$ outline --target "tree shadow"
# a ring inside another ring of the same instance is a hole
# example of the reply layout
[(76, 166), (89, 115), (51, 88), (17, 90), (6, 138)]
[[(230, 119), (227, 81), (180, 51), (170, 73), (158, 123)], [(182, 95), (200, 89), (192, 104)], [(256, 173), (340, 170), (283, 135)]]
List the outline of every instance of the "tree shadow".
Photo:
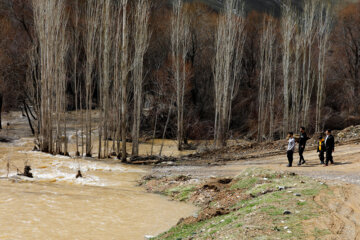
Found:
[[(323, 164), (317, 163), (306, 163), (305, 165), (297, 166), (298, 167), (308, 167), (306, 168), (316, 167), (323, 166)], [(334, 164), (330, 164), (329, 162), (329, 166), (333, 166), (348, 165), (353, 164), (353, 162), (348, 162), (350, 161), (344, 162), (336, 162), (335, 160)]]
[(333, 165), (336, 165), (334, 166), (339, 165), (349, 165), (354, 163), (352, 162), (337, 162), (335, 161)]

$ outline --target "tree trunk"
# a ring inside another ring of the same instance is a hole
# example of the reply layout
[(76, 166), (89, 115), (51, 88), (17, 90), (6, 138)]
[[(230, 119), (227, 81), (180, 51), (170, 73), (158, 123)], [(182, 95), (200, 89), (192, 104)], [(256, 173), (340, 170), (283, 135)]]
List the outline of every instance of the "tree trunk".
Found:
[[(77, 67), (78, 61), (78, 57), (79, 53), (78, 50), (79, 32), (78, 28), (79, 22), (79, 15), (78, 0), (75, 0), (75, 14), (74, 35), (73, 41), (74, 49), (74, 62), (73, 60), (74, 68), (73, 79), (74, 83), (75, 97), (74, 95), (75, 100), (74, 105), (75, 103), (75, 111), (76, 119), (78, 119), (78, 110), (79, 106), (78, 102), (79, 96), (79, 84)], [(75, 140), (76, 147), (76, 151), (75, 156), (79, 156), (80, 155), (79, 148), (79, 129), (77, 128), (76, 127), (75, 132), (76, 142)]]
[(295, 15), (290, 5), (286, 4), (282, 8), (283, 13), (282, 20), (282, 31), (281, 31), (283, 39), (283, 57), (282, 61), (283, 77), (283, 91), (284, 99), (283, 122), (283, 138), (289, 130), (289, 112), (290, 102), (289, 89), (291, 85), (289, 83), (290, 76), (291, 58), (291, 52), (292, 54), (291, 45), (295, 29), (296, 24), (296, 20)]
[(162, 155), (163, 145), (164, 147), (164, 142), (166, 134), (167, 129), (170, 119), (172, 111), (172, 100), (170, 101), (170, 105), (169, 107), (167, 119), (165, 124), (162, 136), (162, 143), (160, 148), (159, 155), (160, 156)]
[(184, 141), (184, 101), (185, 87), (187, 75), (186, 70), (186, 60), (189, 49), (188, 45), (189, 39), (189, 20), (183, 7), (183, 0), (176, 0), (173, 5), (173, 13), (171, 21), (172, 30), (171, 35), (172, 59), (172, 70), (174, 81), (176, 88), (177, 121), (177, 140), (178, 150), (182, 150), (182, 146)]
[[(25, 112), (26, 115), (28, 120), (29, 126), (33, 135), (35, 134), (35, 131), (32, 124), (27, 108), (25, 101), (24, 100), (23, 104)], [(0, 97), (0, 110), (1, 108), (1, 95)], [(0, 122), (1, 120), (1, 112), (0, 114)]]
[(155, 115), (156, 113), (154, 125), (153, 136), (152, 140), (151, 151), (150, 155), (153, 155), (153, 151), (154, 143), (156, 135), (157, 123), (158, 115), (157, 111), (156, 111)]
[(133, 123), (132, 130), (132, 156), (139, 156), (139, 144), (140, 128), (142, 107), (143, 89), (143, 66), (144, 56), (148, 47), (149, 43), (148, 22), (150, 14), (150, 8), (148, 0), (138, 0), (136, 7), (134, 23), (135, 34), (134, 41), (135, 51), (133, 76), (134, 98)]
[(129, 69), (128, 58), (128, 43), (129, 39), (128, 33), (127, 8), (127, 0), (122, 0), (123, 17), (122, 24), (122, 45), (121, 68), (121, 127), (121, 131), (122, 151), (121, 158), (122, 162), (126, 162), (127, 154), (126, 146), (127, 130), (127, 86)]

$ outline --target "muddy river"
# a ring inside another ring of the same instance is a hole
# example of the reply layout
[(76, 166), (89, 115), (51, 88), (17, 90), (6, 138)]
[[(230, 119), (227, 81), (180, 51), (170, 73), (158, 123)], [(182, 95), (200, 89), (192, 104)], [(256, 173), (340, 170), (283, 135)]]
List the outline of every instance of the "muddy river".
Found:
[[(164, 197), (147, 193), (141, 187), (137, 187), (137, 181), (150, 169), (119, 164), (115, 161), (97, 161), (89, 159), (74, 159), (31, 151), (33, 144), (33, 138), (22, 138), (11, 143), (0, 143), (0, 239), (108, 239), (129, 240), (144, 239), (144, 235), (156, 235), (175, 225), (180, 218), (194, 214), (197, 210), (192, 206), (170, 201)], [(17, 176), (17, 169), (22, 170), (26, 161), (33, 168), (34, 180)], [(83, 174), (83, 178), (74, 178), (79, 168)], [(7, 171), (7, 162), (11, 168)]]

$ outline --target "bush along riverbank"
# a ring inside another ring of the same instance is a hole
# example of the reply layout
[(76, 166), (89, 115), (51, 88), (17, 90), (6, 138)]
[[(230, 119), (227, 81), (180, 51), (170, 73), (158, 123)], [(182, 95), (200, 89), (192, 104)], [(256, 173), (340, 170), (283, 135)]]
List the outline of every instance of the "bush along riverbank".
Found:
[(287, 172), (278, 172), (257, 168), (251, 168), (242, 172), (236, 178), (206, 179), (198, 179), (188, 176), (160, 177), (156, 178), (149, 176), (144, 177), (141, 184), (150, 192), (164, 194), (174, 200), (189, 202), (200, 207), (199, 213), (184, 219), (180, 219), (177, 225), (153, 239), (179, 240), (200, 239), (320, 239), (332, 233), (322, 224), (317, 224), (317, 220), (329, 214), (315, 200), (315, 196), (322, 194), (331, 195), (332, 191), (327, 185), (319, 181)]

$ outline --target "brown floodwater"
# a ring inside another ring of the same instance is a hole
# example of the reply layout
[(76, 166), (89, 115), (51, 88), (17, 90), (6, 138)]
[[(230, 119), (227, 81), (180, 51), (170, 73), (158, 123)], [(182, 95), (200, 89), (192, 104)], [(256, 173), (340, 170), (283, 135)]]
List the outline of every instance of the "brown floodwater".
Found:
[[(180, 218), (194, 214), (198, 210), (193, 206), (171, 201), (162, 196), (146, 193), (143, 188), (137, 186), (137, 181), (148, 172), (149, 168), (124, 165), (114, 160), (104, 161), (97, 161), (90, 159), (74, 159), (31, 151), (34, 139), (23, 137), (11, 143), (0, 143), (0, 239), (98, 239), (136, 240), (143, 239), (145, 235), (157, 235), (175, 225)], [(26, 162), (31, 165), (34, 178), (17, 177), (17, 169), (22, 171)], [(83, 178), (75, 178), (78, 168), (82, 172)], [(8, 160), (10, 165), (9, 173), (7, 169)]]

